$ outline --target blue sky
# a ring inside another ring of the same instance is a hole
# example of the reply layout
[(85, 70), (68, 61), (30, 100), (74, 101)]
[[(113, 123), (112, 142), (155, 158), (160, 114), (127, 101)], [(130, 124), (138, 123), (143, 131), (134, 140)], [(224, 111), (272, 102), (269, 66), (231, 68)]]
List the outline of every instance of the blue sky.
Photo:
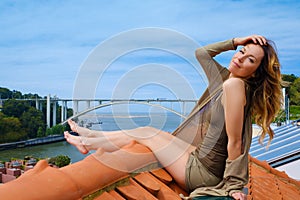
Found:
[[(61, 98), (72, 98), (75, 84), (84, 63), (96, 48), (104, 42), (128, 31), (152, 27), (171, 30), (187, 37), (196, 42), (201, 46), (213, 42), (256, 33), (264, 35), (276, 43), (282, 66), (282, 73), (300, 75), (299, 63), (300, 41), (300, 2), (296, 0), (292, 1), (266, 1), (262, 0), (246, 1), (214, 0), (210, 1), (194, 0), (155, 0), (151, 1), (129, 0), (91, 0), (87, 1), (73, 0), (67, 1), (54, 0), (50, 1), (42, 0), (15, 1), (11, 0), (1, 0), (0, 5), (0, 87), (4, 87), (24, 93), (36, 93), (43, 97), (48, 94), (55, 95)], [(137, 98), (178, 98), (178, 92), (175, 88), (180, 88), (181, 83), (177, 81), (181, 78), (190, 84), (196, 98), (200, 95), (205, 85), (205, 78), (197, 73), (193, 67), (189, 67), (185, 60), (180, 57), (169, 52), (161, 51), (157, 48), (132, 51), (115, 59), (97, 81), (94, 92), (95, 97), (108, 98), (115, 96), (111, 91), (119, 91), (131, 84), (126, 77), (139, 80), (130, 92), (125, 92), (124, 97)], [(164, 76), (173, 79), (172, 83), (164, 83), (148, 77), (160, 75), (163, 80)], [(231, 53), (220, 56), (219, 61), (226, 66), (231, 55)], [(166, 68), (166, 71), (146, 71), (147, 67), (150, 63), (156, 65), (150, 69)], [(81, 83), (85, 88), (89, 87), (89, 73)], [(125, 44), (137, 42), (133, 38)], [(176, 41), (168, 39), (169, 46)], [(118, 45), (113, 48), (122, 48)], [(185, 97), (191, 97), (190, 93)], [(119, 92), (117, 96), (122, 97)], [(151, 38), (151, 34), (146, 37)]]

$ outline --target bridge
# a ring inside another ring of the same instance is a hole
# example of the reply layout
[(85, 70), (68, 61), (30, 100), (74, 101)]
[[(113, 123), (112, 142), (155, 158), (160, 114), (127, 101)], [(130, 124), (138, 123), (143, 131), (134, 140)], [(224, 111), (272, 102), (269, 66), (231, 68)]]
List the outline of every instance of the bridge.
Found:
[[(55, 97), (57, 96), (52, 97), (48, 94), (47, 98), (27, 99), (15, 99), (21, 101), (36, 101), (36, 109), (42, 110), (42, 102), (46, 102), (46, 116), (47, 126), (51, 128), (51, 106), (52, 108), (52, 114), (53, 120), (52, 126), (56, 125), (56, 119), (57, 113), (56, 108), (59, 103), (61, 106), (61, 122), (62, 124), (66, 123), (67, 117), (67, 113), (68, 105), (72, 104), (71, 105), (73, 110), (73, 114), (72, 118), (78, 117), (87, 113), (101, 108), (115, 105), (126, 104), (139, 104), (157, 107), (174, 113), (184, 118), (185, 118), (187, 114), (187, 103), (192, 104), (191, 108), (196, 104), (197, 100), (193, 99), (192, 100), (184, 99), (186, 100), (180, 99), (166, 99), (162, 98), (150, 99), (94, 99), (83, 99), (85, 98), (77, 99), (62, 99)], [(180, 105), (181, 111), (177, 111), (173, 108), (175, 103)], [(168, 103), (168, 107), (160, 104)], [(1, 99), (1, 103), (6, 100), (5, 99)]]

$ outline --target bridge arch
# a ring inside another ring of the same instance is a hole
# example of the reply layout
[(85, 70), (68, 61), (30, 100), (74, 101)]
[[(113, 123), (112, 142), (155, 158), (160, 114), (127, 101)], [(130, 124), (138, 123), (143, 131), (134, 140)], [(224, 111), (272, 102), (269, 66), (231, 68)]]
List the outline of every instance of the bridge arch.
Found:
[(72, 116), (66, 120), (60, 123), (63, 125), (66, 124), (69, 119), (73, 119), (81, 116), (89, 112), (96, 110), (100, 108), (116, 105), (127, 104), (136, 104), (147, 105), (149, 106), (161, 108), (161, 109), (166, 110), (175, 114), (185, 119), (188, 117), (172, 109), (166, 107), (159, 104), (153, 104), (148, 102), (142, 101), (133, 101), (135, 102), (130, 101), (126, 102), (122, 101), (114, 101), (107, 103), (98, 105), (76, 114)]

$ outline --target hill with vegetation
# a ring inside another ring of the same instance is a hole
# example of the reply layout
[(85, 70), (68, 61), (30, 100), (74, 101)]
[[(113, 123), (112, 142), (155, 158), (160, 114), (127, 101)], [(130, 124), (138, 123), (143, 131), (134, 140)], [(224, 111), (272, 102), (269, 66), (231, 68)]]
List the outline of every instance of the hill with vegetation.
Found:
[[(42, 104), (42, 109), (36, 109), (36, 101), (22, 101), (19, 99), (39, 99), (43, 98), (46, 99), (46, 97), (41, 97), (36, 94), (23, 94), (19, 91), (14, 90), (12, 91), (6, 88), (0, 87), (0, 127), (0, 143), (4, 143), (13, 142), (24, 140), (51, 135), (58, 134), (62, 134), (64, 129), (61, 125), (57, 125), (53, 127), (51, 128), (47, 128), (46, 121), (46, 101)], [(61, 121), (60, 116), (61, 115), (57, 115), (56, 120), (57, 124)], [(68, 117), (72, 116), (72, 110), (68, 108)], [(57, 113), (59, 113), (61, 109), (61, 106), (57, 105)]]

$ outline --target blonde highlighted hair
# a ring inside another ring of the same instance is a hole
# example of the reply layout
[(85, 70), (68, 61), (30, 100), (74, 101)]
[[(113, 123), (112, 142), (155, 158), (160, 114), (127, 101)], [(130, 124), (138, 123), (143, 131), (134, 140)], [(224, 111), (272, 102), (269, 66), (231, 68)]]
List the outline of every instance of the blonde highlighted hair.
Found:
[(280, 69), (280, 65), (276, 50), (275, 44), (272, 41), (268, 40), (267, 45), (261, 45), (264, 52), (264, 56), (259, 66), (253, 76), (245, 81), (250, 89), (252, 97), (251, 103), (252, 115), (256, 124), (260, 126), (262, 129), (261, 135), (259, 140), (261, 144), (267, 133), (269, 136), (269, 144), (274, 136), (274, 132), (270, 126), (280, 109), (283, 101), (281, 82), (282, 84)]

